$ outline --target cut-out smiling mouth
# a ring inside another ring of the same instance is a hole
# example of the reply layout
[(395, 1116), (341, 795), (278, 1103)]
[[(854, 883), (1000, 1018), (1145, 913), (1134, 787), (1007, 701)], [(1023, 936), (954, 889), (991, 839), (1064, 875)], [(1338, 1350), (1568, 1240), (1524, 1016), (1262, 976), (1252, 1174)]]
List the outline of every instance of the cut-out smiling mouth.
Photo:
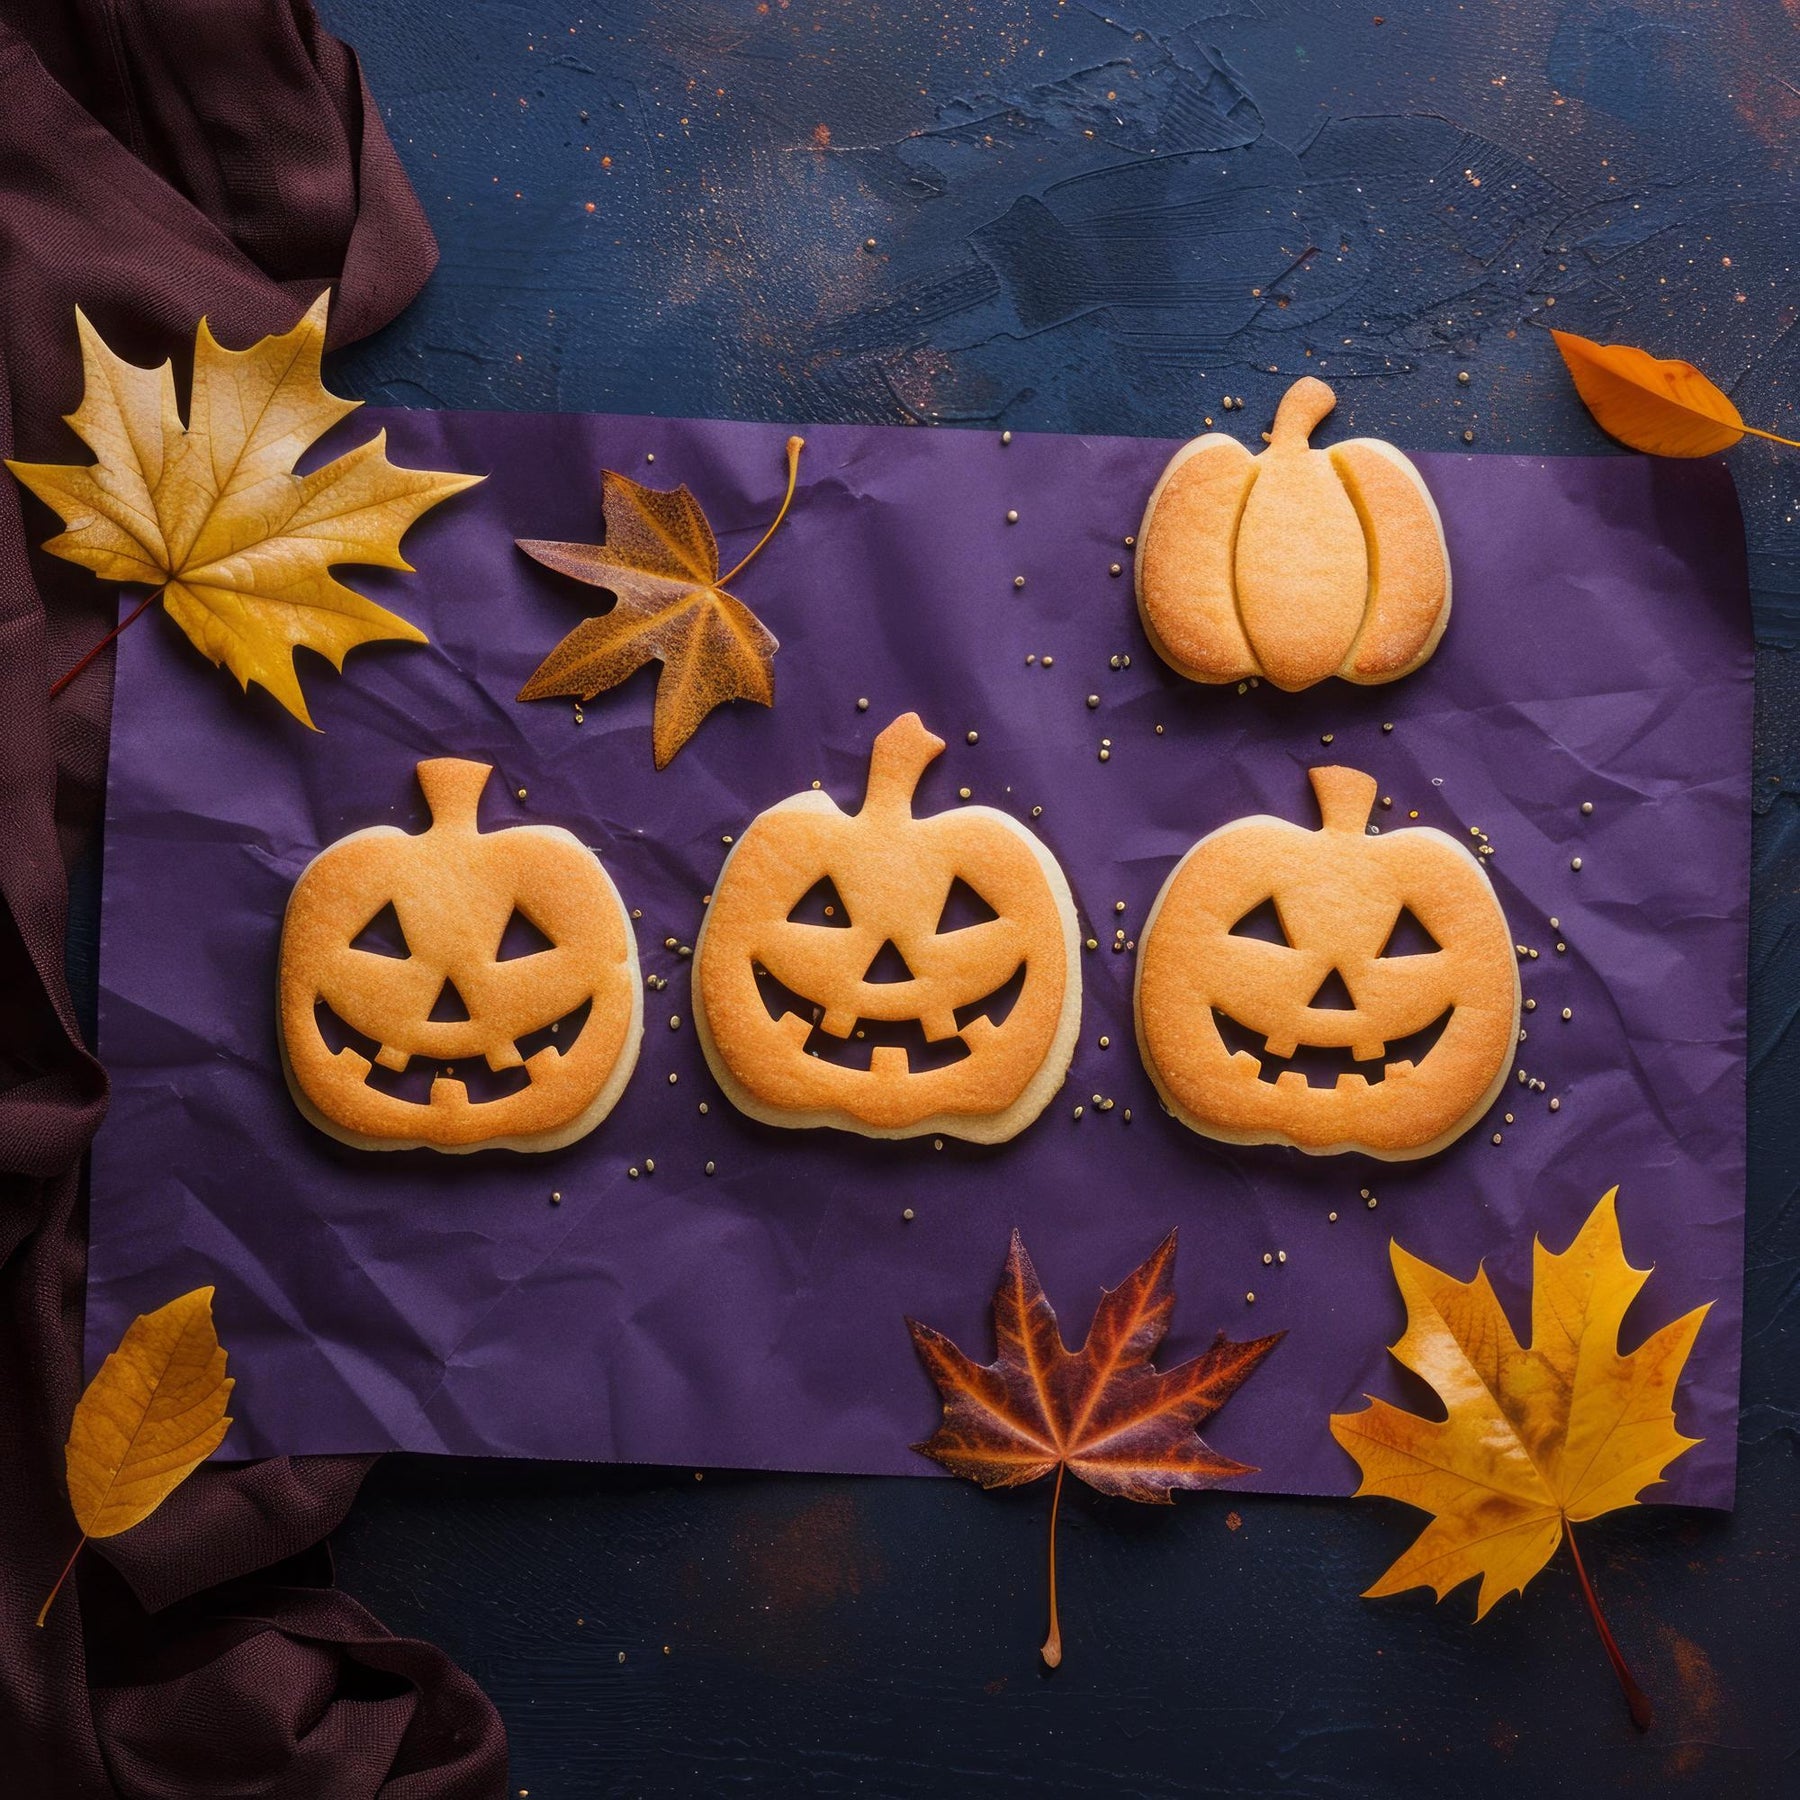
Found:
[[(842, 1068), (863, 1072), (871, 1070), (874, 1050), (885, 1047), (902, 1051), (908, 1073), (917, 1074), (954, 1065), (972, 1055), (972, 1048), (962, 1035), (930, 1041), (919, 1018), (895, 1020), (859, 1019), (847, 1039), (826, 1032), (820, 1024), (825, 1008), (792, 991), (760, 965), (755, 970), (758, 991), (770, 1018), (778, 1022), (789, 1015), (813, 1026), (802, 1047), (804, 1053)], [(1022, 960), (1008, 980), (988, 995), (954, 1010), (957, 1031), (965, 1033), (977, 1018), (985, 1017), (996, 1029), (1005, 1022), (1023, 989), (1027, 965)]]
[[(347, 1023), (322, 997), (315, 1004), (315, 1019), (320, 1038), (333, 1054), (352, 1048), (370, 1064), (364, 1084), (390, 1097), (423, 1106), (430, 1104), (433, 1080), (447, 1075), (462, 1083), (470, 1104), (484, 1104), (510, 1097), (531, 1085), (532, 1075), (524, 1063), (495, 1070), (482, 1054), (452, 1060), (411, 1054), (402, 1069), (391, 1069), (378, 1060), (382, 1046)], [(514, 1046), (525, 1062), (545, 1048), (554, 1046), (561, 1055), (568, 1055), (586, 1023), (593, 1005), (591, 998), (558, 1020), (519, 1037)]]
[(1351, 1048), (1301, 1045), (1288, 1057), (1271, 1054), (1266, 1039), (1215, 1006), (1211, 1016), (1227, 1053), (1245, 1052), (1258, 1062), (1258, 1080), (1273, 1084), (1286, 1072), (1300, 1073), (1309, 1087), (1331, 1088), (1348, 1076), (1360, 1077), (1367, 1085), (1377, 1085), (1399, 1069), (1419, 1066), (1441, 1038), (1455, 1009), (1450, 1007), (1420, 1031), (1384, 1045), (1380, 1054), (1372, 1059), (1358, 1059)]

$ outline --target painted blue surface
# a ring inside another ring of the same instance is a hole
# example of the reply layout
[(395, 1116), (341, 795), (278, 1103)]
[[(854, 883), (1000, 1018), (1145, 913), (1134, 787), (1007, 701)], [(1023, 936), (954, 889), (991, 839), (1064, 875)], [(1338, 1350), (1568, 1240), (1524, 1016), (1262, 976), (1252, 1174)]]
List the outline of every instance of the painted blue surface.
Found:
[[(427, 295), (386, 334), (336, 360), (343, 388), (394, 403), (1185, 434), (1233, 394), (1259, 424), (1298, 371), (1333, 381), (1347, 426), (1417, 447), (1584, 453), (1606, 445), (1573, 398), (1546, 326), (1690, 356), (1730, 390), (1749, 421), (1798, 436), (1794, 177), (1800, 55), (1791, 9), (1761, 0), (1452, 4), (1120, 0), (1120, 5), (781, 1), (579, 7), (570, 0), (326, 0), (327, 17), (356, 43), (445, 251)], [(537, 1794), (1181, 1795), (1782, 1794), (1800, 1741), (1791, 1698), (1800, 1502), (1794, 1313), (1800, 1278), (1800, 1053), (1790, 1044), (1800, 993), (1800, 686), (1786, 649), (1800, 642), (1800, 453), (1750, 441), (1731, 453), (1748, 520), (1759, 639), (1750, 1235), (1739, 1513), (1616, 1515), (1584, 1537), (1615, 1627), (1663, 1715), (1648, 1741), (1632, 1734), (1564, 1561), (1475, 1628), (1466, 1597), (1363, 1603), (1353, 1597), (1409, 1539), (1417, 1516), (1393, 1507), (1200, 1497), (1166, 1512), (1078, 1498), (1064, 1516), (1065, 1669), (1038, 1673), (1043, 1494), (995, 1498), (947, 1485), (387, 1462), (339, 1540), (345, 1581), (391, 1622), (438, 1638), (481, 1677), (508, 1716), (517, 1789)]]

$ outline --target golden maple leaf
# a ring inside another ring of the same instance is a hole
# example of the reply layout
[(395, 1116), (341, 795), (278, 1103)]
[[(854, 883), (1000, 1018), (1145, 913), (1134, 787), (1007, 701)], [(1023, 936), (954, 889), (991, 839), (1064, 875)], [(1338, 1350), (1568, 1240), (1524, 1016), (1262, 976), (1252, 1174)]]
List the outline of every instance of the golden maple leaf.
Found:
[(292, 331), (235, 352), (220, 347), (203, 318), (198, 326), (187, 424), (178, 413), (172, 365), (144, 369), (115, 356), (80, 310), (76, 313), (86, 381), (82, 401), (67, 421), (97, 457), (93, 465), (7, 462), (16, 477), (60, 516), (66, 529), (43, 547), (108, 579), (158, 588), (165, 608), (201, 652), (247, 686), (255, 680), (306, 725), (312, 724), (293, 664), (295, 647), (313, 648), (340, 669), (350, 648), (375, 640), (427, 641), (418, 628), (334, 580), (331, 565), (348, 562), (410, 571), (398, 543), (420, 514), (482, 477), (397, 467), (385, 455), (385, 432), (304, 476), (294, 473), (295, 462), (322, 434), (361, 404), (329, 394), (320, 378), (329, 296), (322, 293)]
[(190, 1291), (153, 1312), (135, 1319), (81, 1396), (74, 1413), (65, 1452), (68, 1490), (82, 1536), (37, 1619), (40, 1626), (85, 1541), (113, 1536), (141, 1522), (220, 1445), (232, 1420), (224, 1412), (234, 1381), (225, 1374), (227, 1356), (217, 1339), (211, 1313), (212, 1287)]
[(788, 489), (775, 519), (749, 553), (721, 577), (717, 542), (699, 503), (686, 487), (655, 491), (609, 469), (601, 472), (601, 497), (606, 540), (601, 544), (518, 539), (519, 547), (542, 564), (615, 595), (613, 608), (576, 626), (545, 658), (517, 696), (522, 701), (561, 696), (586, 701), (624, 681), (650, 661), (660, 661), (653, 718), (653, 753), (656, 769), (664, 769), (714, 707), (737, 698), (773, 705), (773, 656), (780, 645), (758, 617), (724, 587), (755, 557), (779, 526), (793, 498), (803, 440), (793, 436), (787, 443)]
[(1520, 1591), (1551, 1557), (1570, 1525), (1630, 1504), (1676, 1458), (1698, 1442), (1674, 1428), (1675, 1387), (1708, 1306), (1702, 1306), (1664, 1327), (1627, 1355), (1618, 1350), (1620, 1322), (1649, 1275), (1624, 1260), (1613, 1189), (1604, 1196), (1565, 1252), (1556, 1255), (1535, 1243), (1531, 1345), (1520, 1345), (1483, 1269), (1464, 1284), (1393, 1245), (1390, 1258), (1408, 1310), (1408, 1327), (1392, 1353), (1439, 1394), (1448, 1416), (1439, 1423), (1376, 1400), (1359, 1413), (1332, 1416), (1330, 1429), (1363, 1471), (1357, 1494), (1397, 1498), (1435, 1515), (1416, 1541), (1366, 1593), (1377, 1597), (1424, 1584), (1441, 1597), (1468, 1578), (1480, 1576), (1477, 1618), (1507, 1592)]

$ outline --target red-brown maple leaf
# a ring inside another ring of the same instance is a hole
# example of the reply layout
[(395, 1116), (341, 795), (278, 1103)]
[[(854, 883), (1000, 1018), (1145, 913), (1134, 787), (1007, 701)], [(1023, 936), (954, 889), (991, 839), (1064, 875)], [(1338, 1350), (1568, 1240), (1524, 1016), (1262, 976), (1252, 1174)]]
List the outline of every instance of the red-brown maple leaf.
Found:
[(1211, 1450), (1197, 1433), (1286, 1334), (1232, 1343), (1221, 1330), (1207, 1352), (1173, 1369), (1159, 1373), (1149, 1359), (1166, 1333), (1174, 1304), (1175, 1231), (1117, 1288), (1103, 1291), (1084, 1344), (1071, 1353), (1017, 1230), (993, 1304), (998, 1355), (992, 1364), (977, 1365), (941, 1333), (908, 1318), (913, 1340), (943, 1398), (943, 1422), (930, 1439), (914, 1447), (958, 1475), (990, 1488), (1021, 1485), (1057, 1471), (1051, 1512), (1049, 1566), (1050, 1630), (1041, 1654), (1053, 1668), (1062, 1660), (1056, 1597), (1055, 1532), (1064, 1472), (1071, 1472), (1101, 1493), (1169, 1505), (1174, 1489), (1201, 1489), (1255, 1470)]

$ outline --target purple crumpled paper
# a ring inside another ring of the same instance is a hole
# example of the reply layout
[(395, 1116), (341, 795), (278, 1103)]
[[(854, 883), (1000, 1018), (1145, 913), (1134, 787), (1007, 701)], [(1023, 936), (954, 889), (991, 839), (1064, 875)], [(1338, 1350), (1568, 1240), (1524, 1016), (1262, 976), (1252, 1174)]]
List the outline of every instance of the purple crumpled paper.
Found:
[[(1533, 1233), (1557, 1250), (1615, 1182), (1628, 1257), (1657, 1271), (1628, 1321), (1628, 1341), (1711, 1299), (1678, 1401), (1680, 1428), (1703, 1438), (1655, 1496), (1723, 1507), (1733, 1494), (1743, 1241), (1751, 644), (1740, 525), (1729, 477), (1718, 464), (1422, 454), (1454, 559), (1455, 613), (1435, 659), (1393, 687), (1207, 688), (1180, 681), (1148, 649), (1134, 611), (1126, 538), (1172, 445), (1161, 441), (851, 427), (810, 429), (792, 515), (736, 588), (781, 639), (773, 711), (739, 703), (712, 715), (666, 773), (651, 768), (651, 671), (586, 707), (512, 699), (537, 662), (600, 597), (526, 559), (514, 537), (597, 539), (599, 469), (694, 490), (735, 562), (779, 503), (787, 427), (645, 418), (366, 410), (341, 430), (353, 442), (385, 424), (398, 462), (490, 474), (411, 532), (412, 576), (355, 569), (349, 579), (426, 629), (432, 644), (358, 650), (341, 679), (302, 657), (319, 736), (208, 668), (160, 615), (121, 640), (106, 834), (100, 1043), (115, 1093), (93, 1160), (87, 1346), (93, 1367), (133, 1315), (207, 1282), (238, 1381), (228, 1454), (413, 1451), (876, 1473), (934, 1473), (912, 1450), (938, 1416), (902, 1321), (911, 1313), (989, 1355), (988, 1295), (1018, 1225), (1076, 1342), (1097, 1297), (1179, 1225), (1178, 1300), (1165, 1365), (1227, 1332), (1289, 1336), (1207, 1431), (1218, 1450), (1260, 1466), (1248, 1488), (1343, 1494), (1355, 1480), (1325, 1421), (1369, 1392), (1409, 1399), (1386, 1348), (1403, 1328), (1388, 1239), (1466, 1279), (1483, 1259), (1523, 1331)], [(876, 731), (910, 708), (951, 742), (920, 787), (921, 812), (973, 797), (1027, 815), (1067, 870), (1088, 934), (1081, 1041), (1066, 1088), (1023, 1136), (1000, 1148), (767, 1129), (736, 1114), (710, 1080), (692, 1028), (687, 959), (729, 833), (814, 781), (853, 807)], [(1534, 1008), (1517, 1062), (1548, 1090), (1516, 1083), (1450, 1151), (1410, 1166), (1210, 1143), (1162, 1113), (1134, 1049), (1130, 954), (1110, 950), (1116, 916), (1133, 937), (1173, 862), (1204, 832), (1254, 810), (1317, 824), (1305, 768), (1326, 760), (1371, 771), (1402, 821), (1484, 832)], [(441, 754), (493, 761), (483, 823), (561, 823), (595, 847), (633, 909), (646, 972), (656, 973), (639, 1068), (616, 1112), (585, 1141), (551, 1156), (356, 1153), (303, 1122), (276, 1061), (273, 1002), (281, 913), (294, 877), (323, 844), (371, 823), (423, 824), (414, 763)]]

